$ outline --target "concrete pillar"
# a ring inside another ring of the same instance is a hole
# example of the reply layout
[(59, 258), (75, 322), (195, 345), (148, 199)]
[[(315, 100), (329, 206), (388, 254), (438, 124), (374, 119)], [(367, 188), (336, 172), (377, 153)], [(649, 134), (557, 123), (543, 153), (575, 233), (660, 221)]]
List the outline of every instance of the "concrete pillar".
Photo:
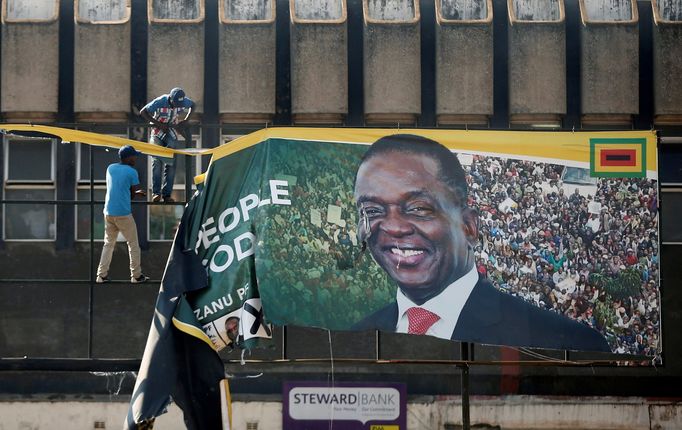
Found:
[(276, 98), (276, 0), (220, 0), (219, 5), (220, 18), (219, 93), (219, 108), (222, 123), (270, 123), (275, 113)]
[(59, 0), (2, 0), (2, 52), (0, 94), (0, 110), (5, 121), (25, 121), (48, 122), (55, 120), (58, 108), (59, 46)]
[(626, 126), (631, 124), (633, 115), (639, 112), (639, 41), (638, 16), (636, 0), (579, 0), (582, 23), (581, 30), (581, 101), (582, 121), (583, 125), (613, 125)]
[(682, 75), (682, 0), (651, 0), (654, 18), (653, 34), (654, 72), (654, 124), (659, 125), (682, 125), (682, 86), (680, 82)]
[(395, 123), (414, 124), (421, 111), (421, 68), (419, 0), (363, 0), (364, 27), (363, 31), (364, 105), (365, 121), (370, 124), (385, 123)]
[(348, 111), (348, 67), (347, 44), (347, 7), (346, 0), (334, 0), (323, 2), (316, 0), (290, 0), (291, 30), (290, 38), (291, 48), (291, 74), (292, 114), (294, 123), (341, 124)]
[(77, 121), (112, 122), (125, 122), (131, 105), (130, 89), (131, 85), (131, 29), (130, 25), (131, 11), (130, 0), (75, 0), (74, 13), (75, 17), (74, 56), (74, 109)]
[(562, 118), (566, 113), (566, 40), (564, 0), (508, 0), (509, 25), (508, 30), (509, 86), (509, 110), (511, 123), (528, 125), (539, 124), (560, 127)]
[(436, 12), (436, 116), (438, 125), (486, 125), (493, 112), (493, 9), (492, 0), (436, 0), (435, 6)]
[(147, 99), (150, 100), (162, 94), (168, 93), (173, 87), (182, 87), (185, 91), (186, 95), (196, 103), (196, 113), (203, 113), (204, 67), (204, 28), (205, 6), (204, 0), (147, 0), (149, 26), (148, 30)]

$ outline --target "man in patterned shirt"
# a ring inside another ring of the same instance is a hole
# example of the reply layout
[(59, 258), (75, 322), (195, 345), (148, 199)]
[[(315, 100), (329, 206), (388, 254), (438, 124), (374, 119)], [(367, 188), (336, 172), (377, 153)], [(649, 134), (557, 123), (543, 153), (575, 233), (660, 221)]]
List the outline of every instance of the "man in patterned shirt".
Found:
[[(187, 126), (187, 122), (192, 114), (194, 106), (194, 102), (186, 96), (182, 88), (176, 87), (171, 90), (169, 94), (164, 94), (154, 99), (141, 109), (140, 115), (153, 126), (148, 142), (173, 149), (178, 147), (178, 131), (182, 130)], [(173, 188), (175, 173), (175, 165), (176, 157), (171, 158), (161, 157), (152, 157), (152, 202), (158, 202), (162, 200), (169, 203), (174, 201), (171, 195)], [(187, 133), (182, 136), (188, 141)]]

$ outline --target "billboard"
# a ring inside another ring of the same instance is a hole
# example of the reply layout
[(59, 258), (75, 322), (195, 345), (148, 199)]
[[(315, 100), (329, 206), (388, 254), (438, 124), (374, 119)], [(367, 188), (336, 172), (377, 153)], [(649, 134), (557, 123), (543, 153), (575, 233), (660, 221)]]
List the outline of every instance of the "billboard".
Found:
[(500, 345), (655, 355), (661, 349), (658, 283), (658, 196), (656, 170), (656, 138), (653, 132), (580, 133), (319, 129), (272, 129), (244, 137), (216, 151), (201, 188), (191, 203), (183, 246), (197, 254), (208, 274), (208, 287), (183, 296), (174, 316), (175, 326), (202, 338), (216, 350), (268, 336), (270, 324), (309, 326), (340, 330), (378, 330), (430, 335), (446, 339)]

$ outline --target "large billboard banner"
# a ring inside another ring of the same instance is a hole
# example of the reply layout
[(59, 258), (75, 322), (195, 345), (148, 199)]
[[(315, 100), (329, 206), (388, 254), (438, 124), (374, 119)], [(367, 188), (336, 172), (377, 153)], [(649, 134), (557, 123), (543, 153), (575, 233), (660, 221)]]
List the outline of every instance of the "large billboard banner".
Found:
[(377, 330), (429, 335), (447, 339), (488, 344), (655, 355), (660, 349), (656, 135), (652, 132), (579, 133), (336, 129), (272, 129), (249, 135), (216, 150), (202, 187), (191, 203), (183, 246), (197, 254), (208, 274), (208, 288), (183, 296), (173, 319), (176, 327), (200, 337), (217, 350), (269, 335), (270, 324), (308, 326), (340, 330)]

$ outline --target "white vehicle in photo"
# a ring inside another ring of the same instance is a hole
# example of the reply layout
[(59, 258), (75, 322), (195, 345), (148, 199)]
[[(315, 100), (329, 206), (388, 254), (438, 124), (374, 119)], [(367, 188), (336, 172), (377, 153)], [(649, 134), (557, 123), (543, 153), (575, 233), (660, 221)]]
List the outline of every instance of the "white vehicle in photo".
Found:
[(561, 175), (562, 184), (565, 194), (569, 196), (573, 194), (577, 188), (580, 195), (587, 197), (588, 195), (594, 197), (597, 191), (597, 178), (590, 176), (590, 169), (584, 168), (565, 166)]

